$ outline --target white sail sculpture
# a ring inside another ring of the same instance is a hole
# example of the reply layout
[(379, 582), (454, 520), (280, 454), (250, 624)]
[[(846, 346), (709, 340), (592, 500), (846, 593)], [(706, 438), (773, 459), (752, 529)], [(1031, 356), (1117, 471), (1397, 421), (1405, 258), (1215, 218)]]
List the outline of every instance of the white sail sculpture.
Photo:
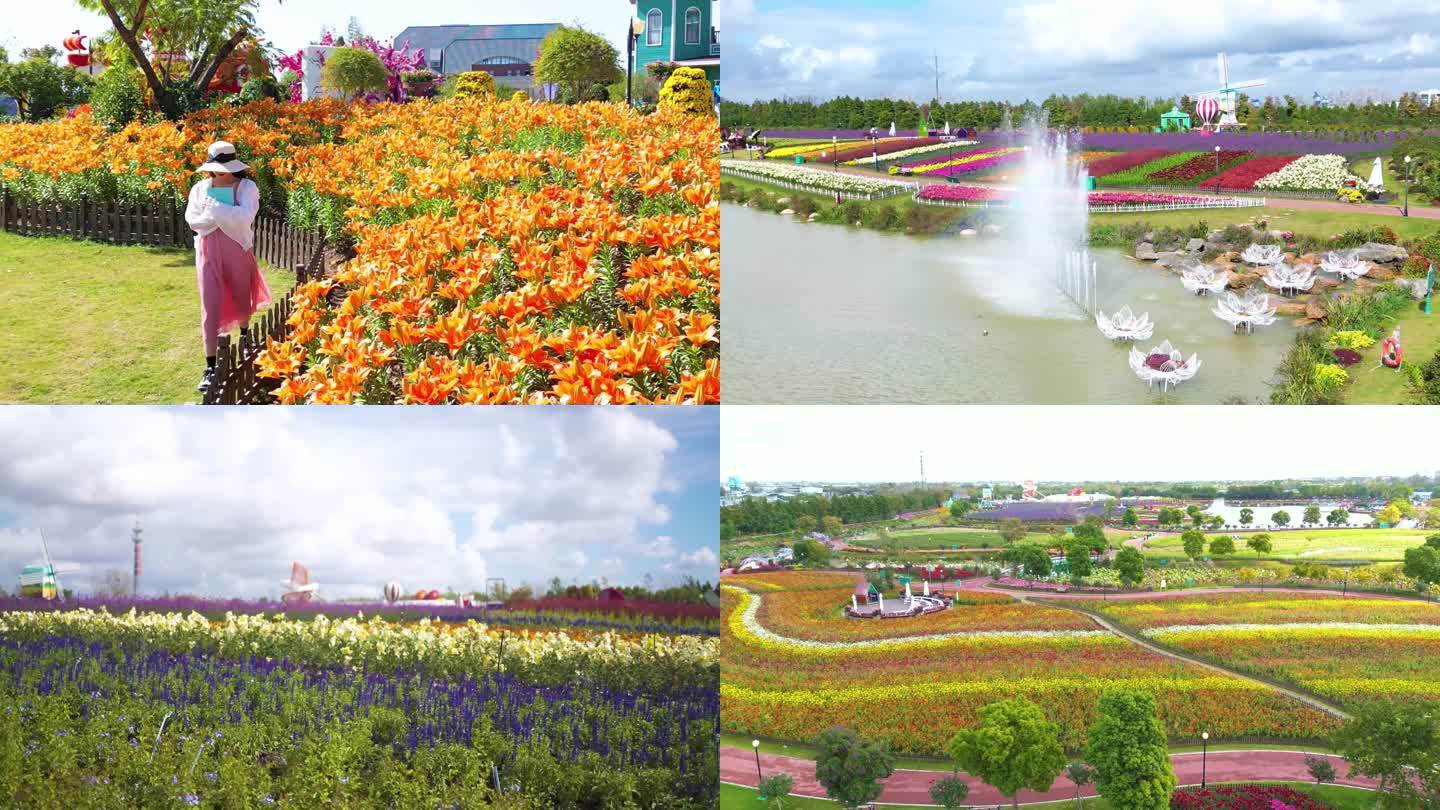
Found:
[(1186, 290), (1199, 295), (1204, 295), (1208, 293), (1217, 293), (1225, 289), (1229, 280), (1228, 273), (1198, 262), (1182, 267), (1181, 274), (1181, 281)]
[(1198, 354), (1192, 354), (1188, 360), (1184, 358), (1183, 354), (1166, 340), (1146, 353), (1136, 348), (1131, 349), (1129, 357), (1130, 366), (1140, 379), (1146, 382), (1148, 387), (1158, 383), (1166, 392), (1171, 387), (1194, 377), (1201, 365)]
[(1264, 245), (1252, 244), (1242, 252), (1241, 257), (1244, 262), (1254, 265), (1272, 265), (1281, 262), (1283, 258), (1283, 249), (1277, 245)]
[(308, 569), (299, 562), (293, 562), (290, 578), (280, 582), (286, 587), (281, 597), (282, 602), (286, 604), (305, 603), (312, 601), (318, 591), (319, 584), (310, 580)]
[(1218, 301), (1212, 311), (1216, 316), (1230, 324), (1235, 332), (1242, 328), (1252, 333), (1255, 325), (1265, 326), (1272, 324), (1276, 318), (1277, 308), (1269, 305), (1269, 295), (1258, 290), (1252, 290), (1243, 297), (1231, 292), (1225, 293)]
[(1096, 313), (1096, 326), (1106, 338), (1113, 340), (1141, 340), (1151, 338), (1155, 327), (1147, 313), (1135, 314), (1128, 305), (1125, 305), (1108, 317), (1102, 310)]
[(1370, 265), (1366, 262), (1357, 258), (1355, 251), (1349, 250), (1345, 251), (1329, 251), (1321, 262), (1320, 269), (1325, 272), (1338, 275), (1344, 280), (1354, 280), (1367, 274), (1370, 270)]
[(1307, 265), (1298, 265), (1292, 266), (1282, 262), (1270, 266), (1262, 278), (1263, 282), (1272, 288), (1280, 291), (1282, 295), (1291, 295), (1310, 290), (1314, 285), (1316, 276), (1313, 268)]

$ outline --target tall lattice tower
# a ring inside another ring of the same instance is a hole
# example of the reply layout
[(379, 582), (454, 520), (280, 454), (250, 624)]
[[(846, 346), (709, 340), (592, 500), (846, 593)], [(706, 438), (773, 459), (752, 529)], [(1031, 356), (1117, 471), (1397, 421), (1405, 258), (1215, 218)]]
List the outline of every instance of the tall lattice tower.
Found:
[(132, 529), (133, 557), (132, 595), (138, 595), (138, 587), (142, 571), (142, 558), (141, 554), (142, 534), (142, 529), (139, 521), (137, 518)]
[(922, 450), (919, 455), (920, 488), (924, 490), (926, 481), (924, 466), (924, 454)]

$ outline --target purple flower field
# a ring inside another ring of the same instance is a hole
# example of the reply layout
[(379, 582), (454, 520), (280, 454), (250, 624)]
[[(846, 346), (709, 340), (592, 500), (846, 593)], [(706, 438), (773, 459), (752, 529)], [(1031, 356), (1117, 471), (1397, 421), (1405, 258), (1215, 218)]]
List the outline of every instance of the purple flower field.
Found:
[(1102, 516), (1105, 511), (1104, 503), (1098, 504), (1055, 502), (1045, 502), (1023, 502), (1008, 504), (989, 510), (971, 513), (968, 517), (972, 519), (987, 520), (1000, 520), (1006, 518), (1018, 518), (1024, 521), (1072, 520), (1090, 515)]
[[(1370, 133), (1373, 139), (1350, 141), (1337, 140), (1327, 137), (1313, 137), (1307, 134), (1278, 132), (1224, 133), (1209, 136), (1191, 132), (1187, 133), (1092, 133), (1077, 136), (1084, 148), (1127, 150), (1162, 148), (1174, 151), (1209, 151), (1218, 146), (1225, 150), (1246, 150), (1265, 153), (1319, 154), (1339, 154), (1346, 155), (1387, 150), (1405, 133), (1383, 132)], [(1076, 146), (1072, 138), (1072, 148)]]

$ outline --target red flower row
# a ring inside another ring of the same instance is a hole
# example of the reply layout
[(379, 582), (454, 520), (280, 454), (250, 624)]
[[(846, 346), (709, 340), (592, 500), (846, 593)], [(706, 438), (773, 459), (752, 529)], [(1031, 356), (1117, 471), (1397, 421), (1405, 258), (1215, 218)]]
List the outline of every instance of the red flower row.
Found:
[(1147, 179), (1153, 182), (1167, 184), (1188, 184), (1206, 177), (1213, 177), (1216, 173), (1217, 162), (1215, 154), (1218, 154), (1218, 163), (1221, 170), (1251, 156), (1253, 152), (1246, 150), (1224, 150), (1219, 153), (1202, 153), (1191, 159), (1172, 167), (1148, 175)]
[(1088, 174), (1092, 177), (1101, 177), (1136, 167), (1168, 155), (1173, 154), (1172, 150), (1160, 148), (1150, 148), (1125, 152), (1093, 162), (1087, 166)]
[(1209, 179), (1200, 182), (1207, 186), (1214, 186), (1217, 182), (1221, 188), (1238, 189), (1252, 189), (1257, 180), (1280, 169), (1299, 158), (1299, 155), (1269, 155), (1256, 157), (1241, 163)]

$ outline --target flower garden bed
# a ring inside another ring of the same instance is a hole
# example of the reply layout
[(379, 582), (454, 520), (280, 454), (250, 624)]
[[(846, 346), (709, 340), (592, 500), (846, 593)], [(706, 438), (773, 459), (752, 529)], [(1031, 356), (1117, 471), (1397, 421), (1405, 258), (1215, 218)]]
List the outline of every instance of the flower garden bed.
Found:
[(861, 162), (866, 158), (877, 154), (882, 157), (918, 148), (927, 148), (937, 146), (942, 143), (939, 138), (928, 137), (924, 138), (887, 138), (877, 140), (874, 144), (866, 142), (834, 152), (825, 159), (842, 163), (853, 162)]
[(1158, 148), (1135, 150), (1117, 154), (1112, 154), (1099, 160), (1087, 164), (1087, 171), (1090, 176), (1098, 178), (1103, 177), (1140, 166), (1173, 154), (1170, 150)]
[(824, 159), (828, 162), (832, 157), (830, 153), (840, 150), (849, 150), (862, 144), (869, 146), (869, 141), (849, 140), (809, 143), (775, 148), (766, 152), (766, 157), (776, 159), (794, 158), (796, 156), (808, 156), (820, 153), (827, 153)]
[(1180, 788), (1173, 792), (1170, 799), (1170, 810), (1330, 810), (1330, 806), (1292, 788), (1278, 785), (1226, 785), (1206, 788), (1192, 787)]
[[(1202, 195), (1190, 195), (1159, 192), (1096, 191), (1088, 193), (1088, 205), (1092, 211), (1159, 210), (1170, 208), (1219, 208), (1242, 207), (1261, 204), (1257, 201)], [(1009, 206), (1015, 192), (995, 187), (946, 184), (924, 186), (915, 196), (916, 201), (921, 202), (967, 206)]]
[[(883, 162), (893, 162), (907, 160), (924, 155), (975, 145), (976, 141), (960, 140), (954, 141), (941, 141), (928, 145), (914, 147), (882, 154)], [(862, 154), (844, 162), (844, 165), (863, 166), (870, 163), (870, 154)]]
[(915, 185), (911, 182), (879, 176), (864, 176), (798, 165), (774, 164), (758, 161), (726, 160), (721, 162), (721, 172), (759, 180), (797, 189), (826, 193), (838, 192), (842, 194), (867, 199), (891, 196), (912, 190)]
[(922, 161), (893, 165), (888, 170), (890, 174), (926, 175), (940, 177), (948, 177), (988, 169), (1004, 163), (1018, 159), (1025, 151), (1020, 147), (1006, 147), (987, 146), (963, 152), (937, 160)]
[(1201, 183), (1213, 187), (1217, 185), (1220, 189), (1247, 190), (1254, 188), (1257, 181), (1283, 168), (1299, 159), (1299, 155), (1262, 155), (1251, 158)]
[(1217, 169), (1222, 172), (1226, 169), (1250, 158), (1255, 153), (1241, 150), (1222, 150), (1218, 155), (1218, 162), (1215, 153), (1194, 153), (1194, 156), (1184, 162), (1147, 175), (1146, 182), (1159, 185), (1192, 185), (1206, 178), (1213, 178), (1217, 173)]
[(1334, 191), (1343, 187), (1348, 183), (1363, 184), (1363, 180), (1349, 171), (1347, 158), (1336, 154), (1304, 155), (1254, 182), (1254, 188), (1265, 190), (1318, 191)]
[(1097, 184), (1103, 186), (1141, 186), (1149, 184), (1148, 178), (1151, 174), (1162, 171), (1187, 162), (1200, 153), (1184, 152), (1171, 152), (1146, 162), (1129, 168), (1116, 171), (1097, 179)]

